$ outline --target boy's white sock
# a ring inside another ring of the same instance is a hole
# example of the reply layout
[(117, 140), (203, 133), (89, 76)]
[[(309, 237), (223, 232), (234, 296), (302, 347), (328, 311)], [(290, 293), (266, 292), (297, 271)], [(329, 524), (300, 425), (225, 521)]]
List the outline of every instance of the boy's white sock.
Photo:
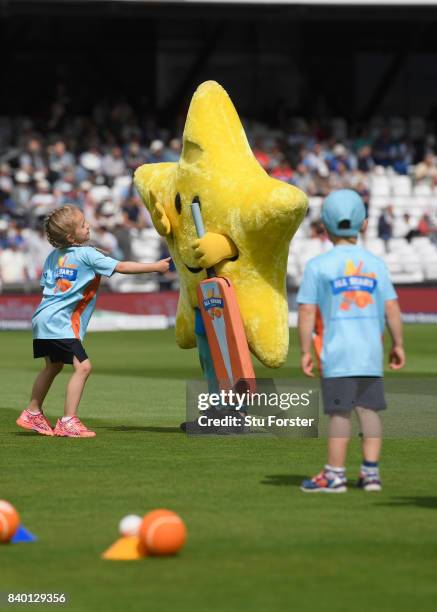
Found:
[(363, 461), (361, 465), (361, 472), (362, 476), (369, 477), (375, 477), (379, 478), (379, 466), (378, 462), (372, 462), (364, 460)]
[(345, 474), (346, 468), (344, 467), (334, 467), (328, 464), (326, 464), (324, 470), (327, 477), (331, 479), (338, 478), (345, 479)]

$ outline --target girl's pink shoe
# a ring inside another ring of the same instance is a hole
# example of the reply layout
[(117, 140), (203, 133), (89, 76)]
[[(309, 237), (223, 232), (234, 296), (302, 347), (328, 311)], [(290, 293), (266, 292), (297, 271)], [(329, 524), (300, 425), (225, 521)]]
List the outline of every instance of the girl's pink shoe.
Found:
[(24, 410), (16, 421), (17, 425), (25, 429), (35, 431), (40, 434), (49, 436), (53, 436), (54, 432), (50, 423), (47, 419), (42, 412), (35, 415), (27, 411), (29, 410)]
[(65, 421), (60, 420), (62, 419), (58, 419), (54, 431), (54, 435), (58, 436), (69, 437), (82, 437), (86, 438), (95, 437), (96, 433), (88, 429), (80, 420), (76, 415)]

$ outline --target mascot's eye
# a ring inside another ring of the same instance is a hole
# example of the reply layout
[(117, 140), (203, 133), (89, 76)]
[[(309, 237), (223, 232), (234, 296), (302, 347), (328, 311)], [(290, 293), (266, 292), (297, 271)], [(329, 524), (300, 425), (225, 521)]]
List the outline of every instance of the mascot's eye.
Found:
[(177, 193), (175, 199), (175, 207), (179, 215), (180, 214), (181, 214), (182, 207), (181, 198), (179, 193)]

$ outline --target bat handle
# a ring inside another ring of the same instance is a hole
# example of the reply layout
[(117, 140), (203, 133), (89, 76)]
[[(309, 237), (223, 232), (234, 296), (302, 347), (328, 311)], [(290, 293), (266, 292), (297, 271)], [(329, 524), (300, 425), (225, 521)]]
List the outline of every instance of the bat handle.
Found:
[(205, 234), (205, 230), (201, 213), (199, 203), (194, 199), (190, 206), (193, 219), (195, 225), (198, 238), (202, 238)]
[[(195, 198), (190, 206), (193, 219), (196, 229), (197, 235), (200, 239), (206, 234), (201, 213), (199, 202)], [(215, 272), (213, 268), (209, 268), (206, 270), (208, 278), (212, 278), (215, 277)]]

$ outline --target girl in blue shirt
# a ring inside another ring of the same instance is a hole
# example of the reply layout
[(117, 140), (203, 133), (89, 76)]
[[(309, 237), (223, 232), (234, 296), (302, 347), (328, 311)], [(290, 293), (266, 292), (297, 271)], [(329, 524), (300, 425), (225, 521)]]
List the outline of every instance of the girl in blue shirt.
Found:
[[(46, 259), (41, 279), (43, 297), (32, 318), (34, 358), (45, 357), (45, 367), (39, 374), (34, 383), (29, 404), (16, 421), (20, 427), (50, 436), (79, 437), (95, 437), (95, 432), (89, 430), (78, 418), (77, 411), (84, 387), (91, 371), (91, 363), (82, 344), (90, 318), (94, 310), (101, 276), (110, 276), (115, 272), (126, 274), (137, 274), (155, 272), (163, 273), (168, 272), (170, 257), (154, 263), (120, 262), (85, 244), (89, 239), (90, 228), (81, 211), (72, 205), (66, 205), (53, 211), (44, 223), (48, 240), (56, 249)], [(64, 412), (64, 416), (58, 420), (54, 430), (42, 410), (43, 402), (56, 376), (63, 368), (64, 364), (72, 364), (74, 371), (67, 385)]]

